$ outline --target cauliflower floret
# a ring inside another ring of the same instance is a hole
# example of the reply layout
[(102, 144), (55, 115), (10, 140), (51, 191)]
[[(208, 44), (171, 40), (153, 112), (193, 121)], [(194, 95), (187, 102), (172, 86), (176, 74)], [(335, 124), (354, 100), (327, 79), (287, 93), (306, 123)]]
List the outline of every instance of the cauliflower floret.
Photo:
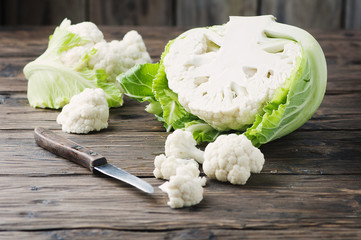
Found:
[(84, 22), (72, 25), (70, 21), (66, 19), (61, 23), (60, 28), (76, 34), (88, 41), (61, 53), (61, 60), (68, 67), (80, 69), (84, 68), (95, 69), (104, 69), (110, 81), (115, 83), (115, 77), (124, 72), (136, 65), (151, 62), (151, 59), (141, 36), (134, 30), (127, 32), (121, 41), (115, 40), (108, 42), (105, 40), (103, 34), (93, 22)]
[(94, 43), (97, 43), (105, 40), (103, 34), (94, 23), (90, 22), (82, 22), (77, 24), (71, 25), (71, 21), (67, 19), (65, 20), (64, 20), (60, 26), (60, 28), (64, 29), (76, 34), (89, 40)]
[(229, 135), (222, 135), (217, 138), (215, 142), (208, 144), (205, 150), (203, 168), (204, 172), (207, 176), (224, 182), (228, 181), (233, 184), (245, 184), (252, 173), (258, 173), (262, 170), (264, 162), (264, 157), (260, 150), (252, 145), (251, 141), (246, 136), (242, 135), (231, 134)]
[(88, 89), (83, 90), (82, 92), (72, 97), (69, 104), (65, 105), (61, 112), (57, 118), (57, 123), (62, 125), (63, 132), (84, 134), (94, 130), (98, 131), (108, 127), (109, 109), (107, 101), (103, 89), (98, 88), (96, 89)]
[(181, 167), (187, 170), (189, 174), (195, 177), (198, 177), (200, 173), (198, 163), (192, 159), (182, 159), (171, 156), (172, 157), (167, 157), (163, 154), (162, 154), (158, 156), (157, 155), (154, 161), (155, 168), (153, 172), (153, 173), (156, 178), (160, 178), (169, 180), (171, 176), (176, 175), (176, 170)]
[(202, 177), (195, 177), (185, 168), (181, 167), (176, 170), (176, 175), (170, 177), (170, 181), (166, 182), (159, 187), (162, 191), (168, 194), (169, 200), (167, 203), (171, 208), (179, 208), (196, 205), (196, 204), (200, 203), (203, 198), (203, 187), (206, 183), (206, 178)]
[(204, 152), (196, 147), (196, 142), (193, 137), (192, 133), (188, 131), (185, 131), (178, 129), (168, 136), (166, 141), (165, 144), (165, 154), (168, 156), (173, 156), (177, 158), (183, 158), (187, 159), (188, 158), (196, 160), (197, 162), (202, 164), (204, 160)]
[(126, 71), (132, 67), (138, 64), (143, 64), (152, 61), (147, 51), (144, 43), (141, 37), (136, 31), (132, 30), (125, 35), (122, 41), (114, 40), (110, 42), (101, 42), (94, 45), (94, 49), (96, 49), (96, 53), (90, 56), (89, 63), (90, 68), (97, 69), (105, 69), (106, 73), (110, 78), (114, 78), (121, 73)]

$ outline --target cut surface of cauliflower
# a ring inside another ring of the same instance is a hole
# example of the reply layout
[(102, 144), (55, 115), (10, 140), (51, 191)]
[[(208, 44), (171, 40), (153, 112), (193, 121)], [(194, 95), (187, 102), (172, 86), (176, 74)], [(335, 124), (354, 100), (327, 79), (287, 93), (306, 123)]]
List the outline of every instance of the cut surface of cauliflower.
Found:
[(203, 187), (206, 183), (206, 177), (195, 177), (189, 173), (188, 169), (181, 167), (177, 169), (176, 175), (170, 177), (170, 180), (162, 184), (159, 188), (164, 192), (168, 194), (169, 201), (166, 203), (172, 208), (179, 208), (192, 206), (200, 203), (203, 198), (203, 194), (204, 190)]
[(62, 131), (70, 133), (74, 133), (83, 134), (87, 133), (91, 131), (98, 131), (108, 127), (109, 109), (107, 101), (105, 95), (104, 91), (100, 88), (92, 89), (87, 88), (80, 93), (72, 97), (69, 104), (65, 105), (61, 112), (57, 118), (57, 123), (62, 125)]
[(178, 168), (182, 168), (186, 170), (191, 176), (198, 177), (200, 173), (198, 163), (192, 159), (183, 159), (177, 158), (172, 156), (168, 157), (163, 154), (157, 156), (156, 157), (154, 161), (155, 168), (153, 172), (153, 173), (156, 178), (160, 178), (169, 180), (171, 176), (177, 175), (176, 174), (176, 172)]
[(223, 182), (229, 182), (233, 184), (239, 184), (244, 185), (247, 181), (252, 173), (259, 173), (262, 169), (265, 161), (264, 156), (260, 150), (252, 145), (251, 141), (245, 135), (230, 134), (228, 135), (222, 135), (217, 138), (215, 142), (208, 144), (205, 150), (203, 168), (204, 172), (208, 177), (216, 179)]
[(193, 159), (197, 161), (199, 163), (203, 163), (204, 159), (204, 152), (196, 147), (196, 142), (191, 132), (178, 129), (173, 132), (173, 133), (169, 134), (166, 140), (165, 145), (165, 152), (166, 156), (172, 156), (178, 158), (189, 159)]
[(186, 110), (202, 119), (216, 129), (221, 131), (233, 129), (237, 130), (244, 129), (254, 122), (256, 115), (261, 112), (266, 103), (272, 99), (276, 92), (289, 78), (302, 55), (302, 47), (293, 41), (284, 39), (274, 39), (266, 37), (265, 32), (266, 26), (275, 20), (272, 16), (262, 16), (260, 17), (231, 17), (227, 24), (216, 27), (193, 29), (179, 36), (169, 47), (169, 52), (165, 55), (163, 62), (170, 89), (177, 93), (179, 102)]

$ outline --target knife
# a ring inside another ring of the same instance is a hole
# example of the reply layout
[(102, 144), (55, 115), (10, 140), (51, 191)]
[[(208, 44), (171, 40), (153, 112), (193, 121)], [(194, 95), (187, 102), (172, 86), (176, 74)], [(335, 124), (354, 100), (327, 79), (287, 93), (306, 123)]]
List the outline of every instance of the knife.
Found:
[(141, 179), (127, 172), (108, 163), (105, 157), (70, 140), (62, 137), (58, 135), (51, 131), (41, 127), (36, 127), (34, 130), (34, 137), (37, 144), (41, 147), (59, 156), (63, 157), (89, 169), (92, 172), (97, 171), (109, 176), (117, 179), (127, 183), (147, 193), (153, 193), (154, 191), (153, 187), (148, 183)]

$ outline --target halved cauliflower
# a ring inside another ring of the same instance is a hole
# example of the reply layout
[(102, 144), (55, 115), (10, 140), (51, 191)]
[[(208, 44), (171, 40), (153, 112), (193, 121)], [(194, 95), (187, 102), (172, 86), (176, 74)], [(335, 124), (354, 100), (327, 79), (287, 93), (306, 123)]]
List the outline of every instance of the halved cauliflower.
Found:
[(163, 62), (168, 81), (169, 88), (178, 94), (179, 103), (189, 112), (203, 120), (216, 129), (222, 131), (232, 129), (238, 130), (246, 128), (255, 121), (256, 115), (261, 113), (264, 106), (274, 97), (276, 90), (283, 86), (285, 82), (292, 74), (302, 56), (302, 47), (294, 41), (286, 39), (270, 39), (265, 35), (264, 30), (274, 19), (268, 16), (253, 18), (231, 17), (229, 22), (225, 25), (209, 28), (193, 29), (178, 37), (169, 47), (169, 51), (165, 56)]

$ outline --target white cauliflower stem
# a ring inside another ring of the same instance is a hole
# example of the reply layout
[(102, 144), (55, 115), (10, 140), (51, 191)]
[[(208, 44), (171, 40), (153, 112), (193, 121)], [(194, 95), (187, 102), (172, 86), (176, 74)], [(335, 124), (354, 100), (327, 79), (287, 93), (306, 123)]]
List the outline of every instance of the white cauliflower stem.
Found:
[(246, 136), (242, 135), (231, 134), (229, 135), (222, 135), (217, 138), (215, 142), (208, 144), (205, 150), (203, 168), (204, 172), (208, 177), (217, 179), (217, 180), (225, 182), (227, 181), (233, 184), (239, 184), (244, 185), (252, 173), (258, 173), (262, 170), (265, 159), (263, 155), (259, 149), (253, 146), (250, 140), (248, 140)]
[(196, 142), (193, 137), (192, 133), (188, 131), (185, 131), (178, 129), (172, 133), (168, 136), (165, 145), (165, 154), (168, 156), (173, 156), (177, 158), (193, 159), (197, 161), (199, 163), (203, 163), (204, 159), (203, 154), (204, 156), (204, 152), (196, 147)]
[(259, 17), (231, 17), (229, 22), (225, 25), (207, 28), (192, 29), (179, 36), (169, 47), (169, 52), (165, 55), (163, 62), (170, 89), (177, 93), (179, 102), (186, 110), (202, 119), (216, 129), (222, 131), (232, 129), (243, 130), (253, 123), (257, 114), (261, 112), (263, 107), (272, 99), (276, 92), (291, 75), (302, 55), (302, 47), (294, 41), (285, 39), (273, 39), (266, 36), (265, 31), (268, 25), (274, 22), (274, 18), (270, 16), (263, 16)]
[(200, 203), (203, 198), (203, 187), (206, 183), (206, 179), (199, 177), (195, 177), (191, 174), (189, 174), (188, 170), (180, 166), (177, 170), (176, 175), (170, 177), (170, 181), (166, 182), (159, 187), (162, 191), (167, 193), (169, 198), (168, 205), (173, 208), (179, 208), (191, 206)]
[(192, 159), (182, 159), (174, 157), (173, 156), (167, 157), (163, 154), (162, 154), (158, 156), (157, 156), (154, 161), (155, 168), (153, 172), (153, 173), (156, 178), (160, 178), (169, 180), (171, 176), (177, 175), (176, 174), (176, 172), (178, 168), (182, 168), (186, 170), (190, 176), (198, 177), (200, 173), (198, 163)]
[(95, 89), (84, 89), (84, 91), (79, 94), (75, 95), (71, 98), (70, 103), (64, 106), (61, 113), (57, 116), (57, 123), (62, 125), (63, 132), (84, 134), (94, 130), (98, 131), (108, 127), (109, 109), (105, 94), (103, 90), (99, 88)]

